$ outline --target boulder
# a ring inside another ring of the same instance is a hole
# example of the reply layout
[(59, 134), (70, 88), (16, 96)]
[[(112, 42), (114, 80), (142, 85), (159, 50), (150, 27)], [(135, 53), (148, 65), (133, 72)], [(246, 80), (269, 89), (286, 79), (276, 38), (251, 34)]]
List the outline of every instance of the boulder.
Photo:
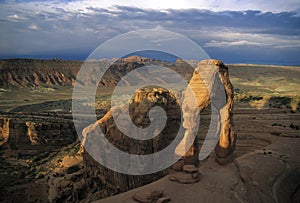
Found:
[(150, 191), (141, 191), (137, 193), (133, 196), (133, 199), (139, 202), (145, 203), (149, 203), (156, 202), (156, 200), (157, 200), (162, 196), (163, 192), (160, 190), (154, 190)]
[(190, 184), (195, 183), (199, 181), (199, 176), (196, 176), (191, 173), (181, 172), (177, 172), (175, 173), (170, 175), (169, 180), (180, 183), (186, 184)]

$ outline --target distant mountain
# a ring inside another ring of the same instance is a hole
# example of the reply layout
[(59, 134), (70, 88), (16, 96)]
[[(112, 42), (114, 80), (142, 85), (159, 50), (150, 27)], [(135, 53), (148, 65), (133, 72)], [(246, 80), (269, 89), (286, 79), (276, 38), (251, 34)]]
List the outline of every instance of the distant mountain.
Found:
[(46, 60), (24, 59), (10, 59), (6, 60), (0, 60), (0, 88), (23, 87), (27, 87), (50, 86), (71, 86), (74, 82), (76, 78), (76, 75), (82, 64), (82, 61), (69, 61), (53, 59), (54, 60)]
[(134, 52), (123, 57), (121, 58), (126, 58), (130, 56), (138, 56), (150, 59), (162, 61), (169, 62), (177, 62), (175, 61), (179, 58), (178, 57), (168, 53), (159, 51), (151, 50), (146, 50), (142, 51)]
[[(70, 61), (54, 59), (50, 60), (30, 59), (9, 59), (5, 60), (0, 60), (0, 88), (33, 88), (41, 86), (47, 87), (52, 86), (73, 86), (75, 82), (77, 74), (84, 62), (82, 61)], [(187, 80), (191, 77), (193, 70), (186, 62), (177, 59), (177, 62), (168, 62), (134, 55), (123, 58), (117, 60), (113, 59), (114, 63), (110, 67), (105, 73), (100, 81), (98, 82), (97, 74), (87, 74), (84, 81), (78, 81), (82, 84), (86, 84), (91, 83), (96, 85), (97, 81), (99, 86), (114, 87), (120, 80), (124, 76), (131, 71), (146, 65), (157, 65), (170, 68), (175, 71)], [(135, 82), (140, 80), (145, 81), (151, 80), (150, 79), (146, 72), (144, 72), (135, 76)], [(172, 80), (172, 75), (165, 73), (160, 73), (167, 79), (164, 81), (158, 81), (167, 83)], [(90, 63), (98, 68), (99, 61), (88, 61), (85, 63)], [(134, 85), (130, 78), (128, 81), (125, 81), (125, 85)]]

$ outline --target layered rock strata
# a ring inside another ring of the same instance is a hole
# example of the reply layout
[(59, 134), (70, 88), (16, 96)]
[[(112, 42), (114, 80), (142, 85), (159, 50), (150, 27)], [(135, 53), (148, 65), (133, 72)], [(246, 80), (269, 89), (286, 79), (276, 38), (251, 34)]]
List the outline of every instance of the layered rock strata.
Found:
[[(54, 118), (32, 117), (28, 116), (24, 117), (15, 115), (2, 115), (0, 118), (0, 138), (1, 144), (3, 149), (7, 149), (20, 155), (33, 154), (43, 151), (52, 150), (57, 149), (72, 143), (77, 140), (77, 134), (72, 120), (61, 118)], [(14, 153), (10, 154), (13, 155)]]

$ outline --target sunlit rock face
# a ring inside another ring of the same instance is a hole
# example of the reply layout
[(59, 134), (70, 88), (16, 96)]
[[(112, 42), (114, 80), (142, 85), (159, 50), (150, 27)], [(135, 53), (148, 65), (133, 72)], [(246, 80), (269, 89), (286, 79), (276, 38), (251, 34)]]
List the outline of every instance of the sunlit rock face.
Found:
[[(217, 126), (219, 126), (220, 140), (216, 142), (215, 149), (217, 162), (223, 164), (227, 162), (235, 147), (235, 136), (233, 128), (232, 110), (233, 106), (233, 87), (229, 79), (228, 68), (221, 61), (213, 60), (204, 60), (199, 63), (193, 75), (189, 84), (189, 90), (194, 91), (194, 96), (189, 95), (187, 90), (182, 93), (172, 93), (162, 88), (156, 87), (143, 88), (136, 91), (131, 100), (129, 106), (114, 107), (101, 119), (83, 130), (83, 145), (93, 149), (99, 154), (103, 156), (109, 156), (109, 151), (97, 148), (97, 141), (94, 135), (101, 129), (107, 140), (120, 150), (132, 154), (151, 154), (160, 151), (169, 145), (175, 138), (182, 124), (184, 131), (184, 136), (182, 140), (176, 148), (173, 153), (182, 157), (186, 164), (198, 165), (199, 152), (198, 139), (190, 141), (193, 133), (198, 133), (198, 127), (196, 123), (200, 113), (211, 104), (217, 110), (218, 114)], [(111, 195), (137, 187), (153, 181), (168, 173), (168, 169), (162, 171), (155, 174), (138, 176), (127, 175), (115, 172), (101, 165), (92, 157), (88, 151), (82, 150), (84, 158), (84, 163), (88, 185), (98, 188), (106, 188), (105, 194)], [(163, 108), (167, 115), (167, 121), (165, 126), (159, 135), (149, 140), (138, 140), (144, 136), (129, 129), (124, 133), (120, 131), (115, 122), (113, 115), (113, 110), (119, 116), (128, 111), (131, 119), (124, 121), (121, 125), (128, 126), (128, 122), (132, 122), (136, 126), (140, 128), (147, 128), (151, 123), (149, 116), (149, 110), (155, 106), (159, 106)], [(128, 133), (135, 133), (136, 139), (128, 137)], [(221, 89), (222, 95), (214, 91), (217, 88)], [(175, 94), (179, 94), (180, 100), (176, 99)], [(195, 106), (191, 107), (190, 102), (195, 102)], [(209, 84), (208, 81), (217, 81)], [(179, 102), (183, 106), (180, 108)]]
[[(216, 124), (217, 126), (216, 133), (221, 135), (215, 148), (216, 156), (216, 161), (220, 164), (224, 164), (228, 162), (235, 147), (236, 136), (234, 133), (233, 116), (232, 112), (233, 108), (233, 102), (234, 92), (233, 87), (229, 79), (228, 67), (218, 60), (202, 60), (197, 66), (189, 83), (189, 88), (184, 92), (183, 97), (182, 109), (183, 113), (183, 127), (186, 129), (184, 137), (180, 144), (177, 147), (175, 153), (184, 157), (187, 164), (198, 164), (199, 148), (197, 139), (194, 140), (193, 146), (189, 148), (192, 135), (198, 132), (197, 123), (199, 119), (199, 113), (209, 106), (215, 109), (216, 113)], [(192, 105), (190, 104), (196, 100), (196, 105)], [(213, 142), (211, 146), (215, 146)]]
[[(167, 118), (165, 126), (161, 132), (152, 139), (140, 140), (129, 137), (125, 134), (134, 133), (137, 138), (142, 137), (144, 135), (141, 131), (137, 131), (133, 129), (128, 129), (128, 131), (124, 133), (119, 130), (113, 118), (113, 111), (112, 109), (101, 119), (94, 124), (87, 127), (83, 130), (84, 144), (86, 147), (88, 144), (90, 149), (100, 150), (96, 152), (104, 155), (102, 156), (109, 156), (110, 152), (97, 148), (97, 140), (93, 137), (99, 128), (99, 127), (111, 144), (126, 153), (141, 155), (152, 154), (161, 150), (168, 146), (173, 141), (177, 134), (181, 123), (181, 112), (178, 101), (174, 95), (167, 90), (157, 87), (150, 87), (137, 90), (131, 100), (129, 106), (121, 106), (114, 109), (119, 118), (126, 112), (129, 112), (131, 120), (124, 119), (120, 124), (126, 126), (131, 124), (126, 122), (132, 122), (136, 126), (141, 129), (149, 127), (152, 124), (149, 115), (149, 110), (156, 106), (163, 108), (166, 113)], [(111, 195), (144, 185), (158, 179), (167, 174), (167, 169), (154, 174), (137, 176), (123, 174), (115, 172), (101, 165), (84, 149), (84, 164), (86, 171), (87, 180), (92, 187), (102, 188), (106, 188), (107, 190), (106, 194)], [(156, 125), (161, 124), (158, 121)], [(108, 157), (105, 160), (111, 159)], [(130, 166), (130, 163), (126, 163)]]
[(67, 120), (56, 118), (51, 118), (33, 117), (27, 116), (26, 118), (21, 115), (13, 115), (15, 116), (7, 115), (2, 115), (0, 118), (0, 142), (2, 145), (3, 149), (8, 149), (5, 151), (10, 152), (6, 155), (13, 156), (16, 154), (22, 155), (31, 154), (37, 154), (41, 152), (56, 150), (62, 147), (72, 143), (77, 140), (77, 136), (76, 131), (72, 120)]
[(54, 86), (71, 86), (75, 83), (76, 75), (82, 64), (82, 61), (67, 61), (56, 59), (51, 60), (29, 59), (8, 59), (6, 60), (0, 60), (0, 72), (1, 70), (0, 79), (0, 86), (3, 88), (24, 88), (29, 87)]
[(220, 108), (220, 114), (221, 118), (220, 122), (222, 127), (221, 126), (221, 131), (220, 138), (219, 142), (215, 149), (215, 150), (217, 157), (217, 162), (221, 164), (231, 160), (225, 160), (228, 159), (226, 158), (231, 156), (235, 148), (236, 136), (235, 132), (234, 131), (233, 112), (234, 96), (234, 89), (232, 84), (230, 81), (229, 76), (228, 67), (223, 64), (222, 62), (218, 61), (213, 61), (218, 71), (222, 84), (223, 84), (226, 96), (226, 104)]

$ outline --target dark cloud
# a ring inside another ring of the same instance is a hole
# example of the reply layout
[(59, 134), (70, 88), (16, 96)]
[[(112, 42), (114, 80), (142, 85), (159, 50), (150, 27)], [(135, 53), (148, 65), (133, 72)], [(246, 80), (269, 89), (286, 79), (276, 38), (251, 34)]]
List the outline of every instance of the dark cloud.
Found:
[[(265, 13), (260, 11), (227, 11), (215, 12), (207, 10), (191, 9), (180, 10), (170, 9), (162, 10), (144, 9), (132, 7), (120, 6), (115, 6), (111, 8), (99, 8), (89, 7), (85, 10), (71, 11), (53, 6), (53, 8), (46, 9), (35, 12), (30, 12), (30, 10), (16, 10), (12, 7), (0, 13), (0, 57), (30, 55), (52, 56), (58, 53), (63, 57), (73, 55), (77, 57), (80, 55), (85, 57), (102, 42), (120, 34), (133, 30), (159, 27), (181, 33), (194, 40), (210, 52), (213, 57), (222, 59), (222, 57), (228, 59), (231, 54), (233, 60), (229, 62), (234, 62), (234, 58), (242, 58), (247, 59), (247, 56), (260, 56), (267, 50), (272, 49), (272, 55), (268, 55), (266, 60), (271, 60), (280, 53), (281, 55), (289, 54), (288, 59), (300, 64), (298, 57), (300, 45), (300, 16), (293, 12), (272, 13), (270, 12)], [(255, 51), (254, 55), (249, 51)], [(242, 52), (243, 56), (239, 56)]]

